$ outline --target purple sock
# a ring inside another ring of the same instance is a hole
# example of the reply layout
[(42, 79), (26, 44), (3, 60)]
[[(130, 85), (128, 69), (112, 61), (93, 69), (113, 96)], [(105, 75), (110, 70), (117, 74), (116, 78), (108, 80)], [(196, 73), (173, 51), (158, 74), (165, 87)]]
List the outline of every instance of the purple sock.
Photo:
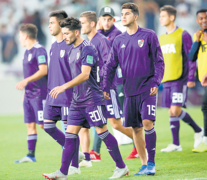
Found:
[(153, 128), (149, 130), (145, 130), (145, 136), (146, 146), (148, 154), (148, 162), (152, 162), (155, 163), (155, 159), (156, 147), (156, 133), (154, 127)]
[(66, 132), (67, 129), (67, 121), (64, 121), (64, 126)]
[(68, 133), (66, 131), (65, 138), (65, 144), (63, 148), (62, 159), (62, 164), (60, 170), (63, 174), (67, 175), (68, 173), (69, 166), (74, 155), (76, 151), (76, 150), (77, 135), (76, 134)]
[(86, 161), (90, 161), (92, 159), (90, 157), (90, 153), (88, 153), (84, 152), (85, 158)]
[(186, 123), (190, 125), (194, 130), (196, 133), (201, 132), (202, 129), (198, 126), (188, 113), (186, 111), (182, 110), (181, 115), (178, 117), (181, 119)]
[(44, 128), (45, 132), (46, 132), (55, 140), (62, 146), (64, 146), (65, 142), (65, 136), (63, 132), (56, 127), (56, 122), (44, 122)]
[(79, 168), (79, 144), (80, 142), (79, 137), (77, 134), (76, 146), (76, 150), (74, 156), (73, 155), (71, 166), (78, 168)]
[(179, 146), (180, 145), (179, 140), (179, 134), (180, 122), (178, 117), (170, 117), (170, 126), (172, 134), (173, 142), (173, 144)]
[(33, 135), (29, 135), (27, 136), (28, 150), (31, 151), (35, 151), (36, 144), (37, 140), (37, 134), (31, 134)]
[(104, 142), (107, 147), (107, 149), (111, 156), (115, 162), (116, 163), (116, 167), (121, 168), (125, 168), (126, 165), (125, 164), (123, 161), (119, 150), (117, 141), (111, 133), (110, 134), (108, 130), (100, 134), (98, 134), (99, 136)]

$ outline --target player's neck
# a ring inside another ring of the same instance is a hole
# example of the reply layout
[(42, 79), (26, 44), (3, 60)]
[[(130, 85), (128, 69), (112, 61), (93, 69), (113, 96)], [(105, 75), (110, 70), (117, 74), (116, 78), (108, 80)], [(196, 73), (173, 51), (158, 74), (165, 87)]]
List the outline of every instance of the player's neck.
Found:
[(96, 29), (92, 29), (92, 31), (88, 34), (87, 35), (88, 39), (89, 39), (90, 42), (95, 35), (96, 35), (97, 31)]
[(73, 46), (76, 47), (80, 45), (83, 41), (84, 39), (80, 36), (79, 38), (78, 36), (76, 40), (73, 44)]
[(64, 34), (60, 33), (59, 34), (55, 36), (56, 40), (58, 43), (63, 41), (63, 35)]
[(33, 48), (33, 47), (37, 42), (37, 40), (35, 39), (29, 39), (27, 42), (26, 46), (27, 50), (29, 50)]
[(166, 25), (166, 29), (167, 33), (171, 33), (176, 27), (177, 26), (173, 23), (175, 22), (171, 23), (167, 26)]
[(134, 23), (130, 25), (131, 26), (126, 27), (126, 30), (129, 35), (135, 34), (137, 31), (139, 27), (138, 27), (137, 23)]

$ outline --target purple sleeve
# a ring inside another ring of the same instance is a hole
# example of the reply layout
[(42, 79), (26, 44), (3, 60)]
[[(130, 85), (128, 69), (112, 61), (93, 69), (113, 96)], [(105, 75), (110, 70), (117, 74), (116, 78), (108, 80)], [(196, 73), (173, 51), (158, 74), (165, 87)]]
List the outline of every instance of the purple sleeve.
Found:
[(189, 69), (188, 74), (188, 82), (191, 81), (189, 82), (194, 82), (195, 80), (195, 74), (196, 66), (196, 62), (194, 62), (190, 61), (189, 57), (188, 56), (189, 53), (192, 45), (192, 39), (190, 35), (187, 31), (183, 31), (182, 38), (183, 46), (183, 50), (184, 56), (182, 57), (186, 57), (188, 62)]
[(102, 34), (102, 29), (98, 29), (97, 32)]
[(152, 56), (154, 63), (154, 78), (153, 76), (151, 87), (158, 87), (160, 84), (163, 78), (164, 72), (164, 61), (162, 53), (158, 39), (155, 33), (153, 33), (151, 37), (151, 48), (150, 46)]
[(85, 46), (82, 51), (81, 55), (82, 61), (82, 65), (91, 66), (91, 67), (95, 65), (97, 61), (97, 54), (95, 49), (91, 46)]
[(47, 53), (45, 49), (43, 48), (38, 48), (36, 52), (36, 56), (38, 63), (38, 65), (45, 64), (47, 64)]
[(103, 90), (107, 92), (109, 92), (110, 88), (112, 85), (113, 80), (116, 72), (117, 67), (119, 63), (118, 60), (118, 56), (117, 54), (115, 42), (114, 42), (111, 49), (108, 60), (107, 61), (104, 67), (103, 85)]

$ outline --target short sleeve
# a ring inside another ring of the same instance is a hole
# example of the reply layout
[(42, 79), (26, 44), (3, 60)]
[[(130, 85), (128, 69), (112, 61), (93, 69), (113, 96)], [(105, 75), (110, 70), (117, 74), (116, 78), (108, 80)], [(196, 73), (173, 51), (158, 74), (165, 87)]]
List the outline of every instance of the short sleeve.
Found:
[(47, 53), (45, 49), (43, 48), (38, 48), (36, 54), (38, 65), (45, 64), (47, 64)]
[(91, 67), (95, 65), (97, 61), (98, 57), (98, 56), (97, 52), (95, 48), (91, 46), (85, 46), (83, 49), (81, 55), (82, 53), (81, 57), (82, 55), (81, 59), (82, 57), (82, 65), (84, 65), (91, 66)]

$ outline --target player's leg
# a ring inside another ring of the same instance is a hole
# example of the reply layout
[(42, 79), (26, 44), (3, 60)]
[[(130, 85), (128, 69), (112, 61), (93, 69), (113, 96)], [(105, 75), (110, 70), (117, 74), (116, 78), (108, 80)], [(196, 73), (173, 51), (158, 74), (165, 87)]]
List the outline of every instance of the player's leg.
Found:
[(30, 100), (28, 100), (24, 98), (23, 106), (24, 112), (24, 121), (26, 124), (28, 132), (27, 140), (28, 148), (28, 155), (27, 155), (21, 159), (20, 160), (16, 160), (15, 163), (32, 162), (36, 162), (35, 154), (35, 150), (36, 146), (37, 138), (36, 119), (34, 108), (33, 109), (34, 103)]
[(106, 113), (106, 107), (103, 105), (99, 106), (90, 107), (86, 108), (86, 116), (88, 121), (91, 126), (95, 126), (96, 131), (98, 135), (103, 141), (107, 147), (107, 149), (110, 154), (112, 158), (115, 162), (116, 164), (116, 168), (112, 177), (110, 178), (119, 178), (123, 176), (128, 174), (128, 169), (124, 162), (123, 162), (118, 146), (118, 144), (114, 136), (108, 131), (107, 127)]
[(204, 118), (204, 135), (202, 141), (202, 142), (199, 146), (192, 150), (194, 152), (206, 152), (207, 150), (207, 87), (205, 87), (205, 91), (202, 102), (202, 110)]
[(90, 133), (88, 128), (82, 128), (80, 131), (79, 135), (80, 137), (80, 143), (83, 154), (84, 152), (85, 158), (85, 159), (80, 162), (79, 165), (81, 167), (92, 167), (92, 163), (91, 162), (89, 150), (90, 146)]
[(54, 140), (62, 146), (64, 146), (65, 142), (65, 136), (63, 132), (58, 128), (57, 128), (56, 124), (58, 120), (61, 120), (61, 107), (59, 107), (51, 106), (46, 103), (44, 109), (43, 118), (44, 116), (44, 128), (45, 132), (49, 134)]
[(100, 137), (98, 135), (96, 131), (95, 132), (93, 145), (93, 149), (90, 151), (90, 155), (91, 161), (98, 162), (102, 161), (101, 160), (100, 150), (102, 141)]
[[(143, 170), (140, 174), (144, 174), (153, 175), (155, 174), (155, 163), (154, 158), (155, 160), (156, 144), (156, 132), (153, 124), (156, 118), (156, 111), (157, 99), (157, 95), (150, 96), (149, 93), (150, 92), (146, 92), (140, 95), (140, 99), (138, 101), (139, 111), (141, 115), (142, 122), (140, 124), (141, 127), (143, 125), (145, 132), (145, 139), (146, 147), (148, 154), (147, 169), (145, 165), (145, 167), (143, 167)], [(139, 151), (140, 160), (141, 159), (141, 155)], [(139, 172), (137, 174), (139, 175)]]
[(129, 138), (133, 139), (132, 127), (131, 129), (131, 127), (124, 127), (122, 124), (121, 118), (117, 119), (113, 118), (108, 118), (109, 121), (113, 128), (121, 132), (129, 137)]
[(55, 172), (50, 174), (44, 173), (43, 176), (48, 179), (67, 179), (68, 172), (69, 170), (69, 166), (75, 154), (75, 152), (79, 151), (79, 142), (77, 136), (78, 138), (78, 132), (80, 131), (81, 127), (82, 126), (72, 125), (68, 125), (65, 135), (65, 143), (63, 148), (62, 157), (61, 165), (60, 170), (58, 170)]

